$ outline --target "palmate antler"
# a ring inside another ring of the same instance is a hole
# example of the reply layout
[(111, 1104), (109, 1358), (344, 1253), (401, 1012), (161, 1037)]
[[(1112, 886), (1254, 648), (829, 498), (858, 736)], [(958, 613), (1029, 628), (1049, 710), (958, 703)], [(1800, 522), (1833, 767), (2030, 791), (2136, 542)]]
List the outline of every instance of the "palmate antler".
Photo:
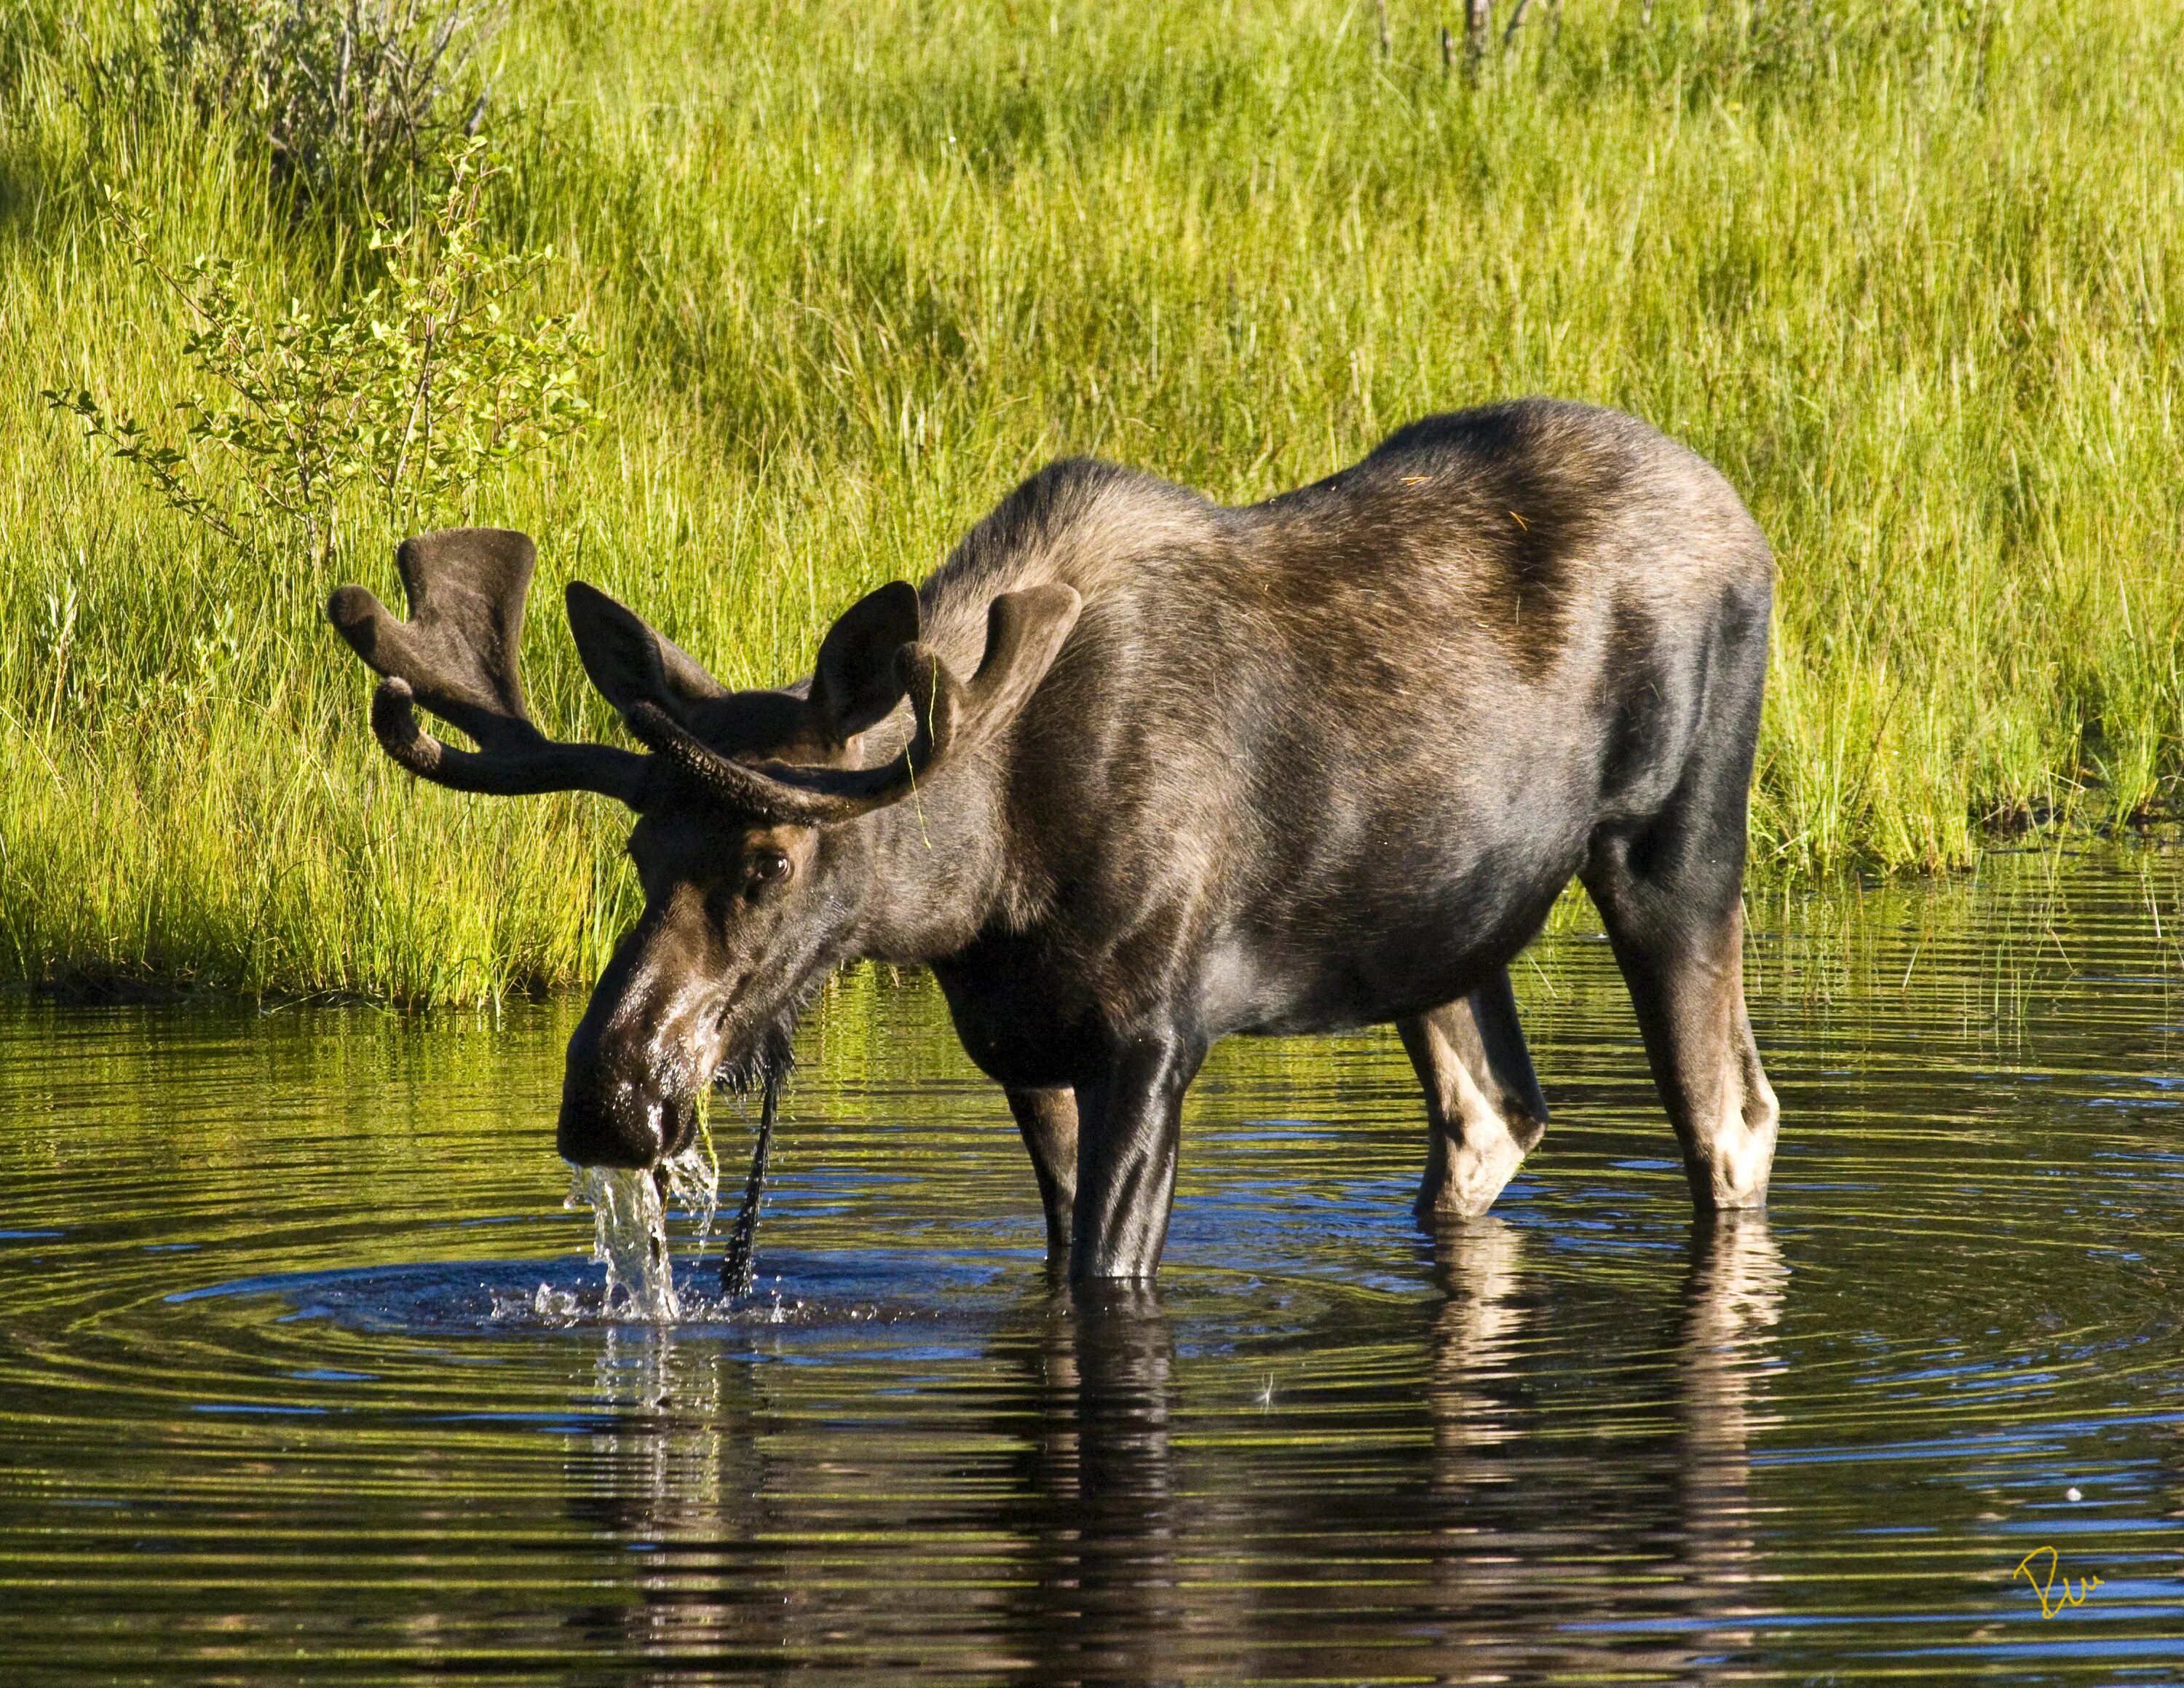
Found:
[[(393, 759), (420, 777), (460, 791), (510, 796), (574, 789), (599, 791), (639, 808), (646, 785), (648, 757), (608, 746), (549, 741), (529, 718), (516, 661), (536, 548), (526, 535), (508, 529), (449, 529), (404, 540), (396, 555), (411, 619), (399, 623), (365, 587), (346, 584), (332, 594), (329, 619), (368, 666), (383, 677), (372, 701), (374, 734)], [(478, 752), (456, 751), (421, 729), (412, 705), (419, 702), (476, 741)]]
[[(365, 587), (342, 586), (328, 602), (329, 618), (367, 664), (383, 677), (372, 702), (373, 730), (392, 757), (420, 777), (459, 790), (504, 795), (589, 789), (642, 810), (667, 805), (708, 805), (749, 819), (811, 826), (838, 824), (906, 798), (931, 774), (985, 741), (1029, 699), (1073, 625), (1082, 605), (1073, 589), (1054, 583), (1000, 595), (989, 606), (986, 651), (970, 684), (959, 683), (934, 650), (916, 640), (916, 595), (900, 584), (878, 590), (845, 614), (823, 645), (811, 702), (816, 736), (840, 743), (908, 699), (915, 729), (901, 753), (881, 768), (850, 769), (736, 761), (703, 742), (677, 717), (679, 704), (720, 690), (693, 661), (612, 599), (580, 584), (571, 587), (569, 605), (588, 670), (652, 755), (545, 739), (527, 716), (516, 659), (535, 551), (527, 537), (509, 530), (460, 528), (407, 539), (396, 556), (412, 618), (400, 623)], [(412, 709), (418, 702), (477, 741), (476, 752), (455, 750), (421, 730)]]

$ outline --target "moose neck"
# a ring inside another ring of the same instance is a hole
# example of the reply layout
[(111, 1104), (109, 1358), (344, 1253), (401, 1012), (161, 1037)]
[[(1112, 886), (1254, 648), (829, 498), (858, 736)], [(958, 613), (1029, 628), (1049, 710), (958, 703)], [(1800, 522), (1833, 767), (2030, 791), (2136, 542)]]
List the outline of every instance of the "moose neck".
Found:
[(858, 953), (865, 959), (907, 964), (936, 961), (964, 948), (984, 928), (1006, 896), (1006, 829), (996, 764), (983, 756), (967, 765), (948, 769), (930, 787), (865, 819), (863, 906), (858, 926)]

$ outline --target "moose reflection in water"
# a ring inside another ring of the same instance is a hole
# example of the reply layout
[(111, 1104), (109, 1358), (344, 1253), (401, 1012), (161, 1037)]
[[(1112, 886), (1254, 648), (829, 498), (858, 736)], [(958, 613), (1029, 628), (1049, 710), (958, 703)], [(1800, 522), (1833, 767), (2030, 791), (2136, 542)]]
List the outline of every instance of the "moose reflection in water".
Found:
[[(661, 1331), (599, 1322), (589, 1225), (563, 1210), (538, 1121), (551, 1110), (576, 1004), (513, 1004), (493, 1023), (312, 1007), (268, 1016), (192, 1003), (88, 1011), (1, 999), (1, 1411), (13, 1463), (0, 1487), (0, 1544), (26, 1599), (0, 1602), (0, 1678), (64, 1686), (156, 1677), (598, 1681), (1079, 1681), (1139, 1667), (1157, 1679), (1977, 1682), (2179, 1677), (2184, 1333), (2159, 1289), (2184, 1238), (2183, 847), (1994, 856), (1977, 875), (1752, 900), (1760, 1036), (1800, 1120), (1769, 1219), (1697, 1244), (1608, 946), (1579, 919), (1555, 928), (1524, 989), (1529, 1031), (1565, 1105), (1563, 1149), (1489, 1219), (1418, 1232), (1397, 1210), (1416, 1174), (1413, 1073), (1393, 1037), (1225, 1045), (1192, 1092), (1191, 1149), (1159, 1301), (1124, 1317), (1043, 1284), (1039, 1218), (994, 1199), (1022, 1168), (1008, 1110), (961, 1060), (937, 991), (853, 972), (808, 1020), (759, 1296)], [(2056, 1596), (2092, 1593), (2048, 1620), (2020, 1563), (2053, 1545)]]
[[(888, 1663), (891, 1628), (912, 1646), (940, 1602), (961, 1616), (955, 1667), (1023, 1683), (1155, 1682), (1212, 1672), (1289, 1679), (1396, 1676), (1461, 1682), (1530, 1670), (1675, 1673), (1746, 1646), (1767, 1602), (1756, 1577), (1748, 1444), (1761, 1423), (1785, 1272), (1762, 1215), (1702, 1223), (1691, 1241), (1680, 1300), (1598, 1359), (1628, 1373), (1627, 1406), (1607, 1422), (1565, 1423), (1533, 1365), (1546, 1300), (1525, 1232), (1491, 1217), (1441, 1227), (1430, 1249), (1431, 1297), (1389, 1300), (1336, 1338), (1362, 1354), (1424, 1353), (1424, 1395), (1401, 1420), (1351, 1409), (1338, 1379), (1251, 1393), (1249, 1372), (1156, 1291), (1120, 1285), (1025, 1299), (983, 1338), (982, 1430), (926, 1450), (912, 1417), (836, 1417), (801, 1395), (802, 1368), (774, 1368), (661, 1328), (611, 1333), (595, 1382), (621, 1408), (569, 1471), (583, 1523), (621, 1540), (679, 1545), (613, 1607), (582, 1618), (638, 1657), (756, 1657), (839, 1668)], [(1594, 1508), (1569, 1490), (1614, 1472)]]
[[(1774, 575), (1769, 545), (1728, 482), (1696, 454), (1625, 415), (1535, 399), (1423, 420), (1325, 481), (1245, 507), (1227, 507), (1150, 476), (1083, 460), (1053, 464), (1014, 491), (920, 588), (894, 581), (851, 606), (821, 640), (812, 674), (781, 690), (732, 691), (629, 610), (581, 582), (566, 592), (572, 632), (590, 679), (650, 753), (546, 740), (527, 715), (517, 655), (534, 552), (521, 534), (471, 528), (410, 539), (398, 556), (411, 618), (401, 623), (360, 585), (336, 591), (329, 616), (381, 681), (371, 720), (387, 753), (419, 776), (471, 792), (598, 791), (637, 813), (629, 843), (646, 906), (611, 958), (569, 1045), (557, 1142), (580, 1165), (649, 1168), (690, 1143), (708, 1083), (777, 1074), (804, 1001), (839, 965), (858, 957), (931, 967), (969, 1057), (1006, 1090), (1038, 1172), (1052, 1262), (1076, 1278), (1150, 1279), (1168, 1233), (1184, 1095), (1219, 1039), (1397, 1025), (1425, 1089), (1429, 1130), (1422, 1219), (1484, 1213), (1541, 1137), (1546, 1117), (1505, 972), (1578, 876), (1606, 922), (1700, 1211), (1763, 1204), (1779, 1111), (1752, 1039), (1741, 982), (1741, 886)], [(471, 735), (478, 750), (454, 750), (421, 730), (417, 704)]]

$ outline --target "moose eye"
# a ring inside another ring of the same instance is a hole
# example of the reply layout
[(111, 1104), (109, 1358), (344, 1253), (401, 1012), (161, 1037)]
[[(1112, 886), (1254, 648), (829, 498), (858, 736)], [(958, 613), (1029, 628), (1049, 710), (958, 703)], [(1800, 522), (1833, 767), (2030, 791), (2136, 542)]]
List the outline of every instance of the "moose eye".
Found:
[(784, 852), (771, 850), (757, 852), (752, 858), (749, 870), (751, 880), (760, 885), (776, 883), (786, 880), (793, 872), (793, 863)]

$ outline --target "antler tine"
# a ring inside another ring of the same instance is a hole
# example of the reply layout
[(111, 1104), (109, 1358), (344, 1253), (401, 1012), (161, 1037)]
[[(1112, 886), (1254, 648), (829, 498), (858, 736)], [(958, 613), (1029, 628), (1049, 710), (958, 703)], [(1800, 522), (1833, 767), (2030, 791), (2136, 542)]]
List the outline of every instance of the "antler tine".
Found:
[(804, 769), (773, 761), (755, 766), (729, 759), (703, 744), (652, 701), (639, 701), (624, 717), (631, 731), (710, 800), (734, 812), (779, 824), (812, 826), (838, 824), (893, 802), (912, 788), (917, 777), (947, 755), (960, 712), (961, 689), (936, 656), (920, 645), (904, 646), (895, 659), (913, 701), (916, 726), (912, 739), (894, 762), (879, 768), (860, 770)]
[[(365, 663), (383, 678), (372, 702), (373, 730), (392, 758), (421, 777), (457, 790), (502, 795), (591, 789), (637, 807), (648, 774), (645, 757), (610, 746), (556, 742), (544, 737), (528, 717), (517, 662), (526, 597), (536, 557), (528, 537), (507, 529), (453, 529), (412, 538), (398, 548), (397, 561), (411, 617), (398, 622), (371, 592), (359, 585), (341, 586), (328, 601), (328, 618)], [(478, 742), (477, 752), (454, 750), (422, 730), (415, 717), (413, 701), (447, 720)]]
[(375, 736), (393, 759), (416, 776), (454, 790), (490, 795), (527, 795), (582, 789), (616, 797), (632, 808), (640, 808), (649, 772), (647, 757), (610, 746), (538, 739), (538, 749), (528, 752), (468, 752), (450, 746), (420, 728), (412, 707), (415, 697), (409, 683), (389, 676), (374, 691), (370, 718)]
[(1046, 672), (1082, 608), (1078, 594), (1065, 585), (1048, 584), (1001, 595), (989, 608), (987, 650), (968, 687), (957, 681), (937, 651), (920, 641), (903, 645), (895, 653), (894, 667), (911, 707), (916, 731), (900, 753), (887, 764), (867, 769), (805, 769), (773, 762), (755, 766), (733, 761), (705, 746), (655, 704), (639, 701), (624, 717), (632, 732), (710, 798), (738, 813), (788, 824), (823, 825), (844, 821), (898, 802), (915, 791), (920, 780), (978, 746), (1015, 714)]

